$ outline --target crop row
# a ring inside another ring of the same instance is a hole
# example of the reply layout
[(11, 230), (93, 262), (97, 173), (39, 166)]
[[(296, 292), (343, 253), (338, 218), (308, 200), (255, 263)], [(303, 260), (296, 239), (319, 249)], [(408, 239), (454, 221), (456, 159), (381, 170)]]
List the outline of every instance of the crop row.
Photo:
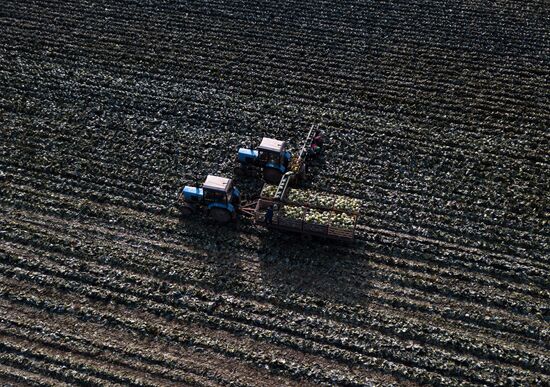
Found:
[[(50, 181), (47, 185), (44, 183), (39, 183), (45, 179), (35, 178), (31, 176), (23, 179), (37, 189), (50, 189), (55, 186), (57, 192), (64, 192), (72, 196), (75, 193), (79, 194), (77, 189), (75, 192), (75, 188), (69, 189), (65, 185), (63, 180), (58, 180), (61, 184), (57, 185)], [(526, 274), (529, 274), (531, 270), (533, 272), (529, 275), (541, 276), (542, 272), (537, 273), (534, 269), (538, 265), (534, 265), (527, 260), (523, 262), (516, 257), (514, 257), (512, 262), (515, 271), (521, 272), (521, 281), (523, 282)], [(102, 194), (102, 198), (108, 198), (108, 202), (109, 202), (139, 209), (155, 208), (149, 204), (145, 205), (142, 201), (120, 200), (110, 195), (106, 196), (104, 191)], [(495, 260), (488, 269), (503, 269), (510, 270), (511, 266), (507, 265), (503, 259), (499, 256), (498, 260)], [(22, 190), (31, 194), (33, 193), (34, 189), (28, 189), (21, 185), (18, 185), (18, 191)], [(95, 196), (88, 191), (84, 191), (84, 198), (93, 200)], [(386, 229), (394, 227), (396, 226), (391, 222), (385, 225)], [(383, 218), (382, 215), (375, 221), (379, 222)], [(153, 212), (159, 212), (158, 208)], [(502, 275), (501, 270), (497, 274)], [(544, 265), (539, 267), (543, 269)], [(36, 176), (41, 178), (41, 175)], [(517, 265), (521, 263), (523, 265)]]
[[(132, 312), (133, 308), (122, 310), (122, 305), (118, 306), (116, 311), (112, 311), (102, 301), (96, 307), (92, 300), (88, 300), (89, 304), (85, 306), (70, 294), (65, 294), (60, 298), (61, 293), (54, 290), (53, 283), (44, 278), (49, 284), (49, 291), (29, 284), (25, 291), (13, 289), (6, 281), (1, 281), (3, 290), (1, 297), (17, 304), (45, 310), (51, 313), (76, 317), (82, 321), (99, 322), (128, 331), (133, 331), (137, 334), (150, 336), (175, 344), (209, 349), (226, 356), (239, 359), (245, 362), (252, 362), (256, 365), (262, 367), (267, 366), (274, 371), (279, 371), (298, 378), (308, 376), (314, 380), (336, 383), (345, 381), (355, 385), (362, 384), (364, 380), (353, 383), (353, 377), (335, 369), (321, 370), (314, 370), (306, 368), (299, 364), (285, 361), (283, 354), (291, 355), (292, 350), (281, 351), (275, 348), (270, 349), (267, 343), (264, 348), (254, 351), (249, 340), (242, 337), (227, 335), (218, 330), (213, 332), (208, 326), (202, 327), (197, 325), (183, 326), (181, 318), (187, 314), (175, 308), (170, 308), (154, 303), (139, 305), (146, 309), (137, 313)], [(226, 322), (224, 328), (233, 330), (239, 335), (254, 333), (240, 328), (238, 324)], [(299, 348), (299, 341), (279, 337), (292, 347), (292, 343)], [(323, 346), (310, 345), (315, 350), (323, 352)], [(151, 315), (144, 310), (152, 310)], [(37, 294), (40, 288), (45, 290)], [(48, 293), (57, 293), (48, 297)], [(36, 277), (35, 282), (41, 282)], [(209, 326), (216, 327), (215, 323)], [(62, 282), (59, 287), (64, 287)]]
[[(445, 270), (445, 266), (444, 262), (441, 262), (441, 268), (436, 271), (437, 275), (440, 276), (448, 277), (449, 279), (452, 278), (458, 279), (461, 278), (459, 273), (453, 274)], [(420, 264), (420, 266), (418, 266), (418, 272), (421, 273), (425, 271), (426, 269), (422, 263), (424, 261), (425, 261), (427, 251), (424, 247), (423, 250), (420, 250), (421, 254), (422, 254), (419, 259), (418, 263), (416, 265)], [(97, 213), (97, 210), (101, 207), (95, 206), (89, 207), (91, 206), (86, 205), (86, 210), (88, 215), (95, 214), (93, 218), (97, 218), (97, 216), (101, 217), (100, 213)], [(508, 299), (505, 303), (504, 305), (515, 305), (513, 309), (517, 310), (515, 311), (519, 311), (522, 309), (521, 304), (522, 303), (517, 303), (517, 301), (512, 304), (510, 304), (515, 297), (510, 298), (509, 296)], [(480, 285), (485, 282), (485, 286), (489, 285), (493, 286), (498, 285), (498, 280), (495, 284), (495, 280), (492, 280), (488, 282), (486, 282), (480, 276), (480, 281), (479, 283)], [(66, 200), (63, 200), (64, 211), (63, 212), (59, 211), (53, 212), (56, 213), (63, 213), (68, 214), (67, 210), (68, 211), (70, 207), (67, 207), (68, 202), (67, 204)], [(517, 292), (519, 291), (523, 293), (527, 290), (525, 289), (520, 289), (514, 290), (514, 288), (507, 287), (503, 288), (501, 284), (500, 286), (501, 290), (499, 290), (499, 292), (503, 289), (508, 288), (513, 292)], [(537, 295), (540, 297), (544, 297), (541, 299), (544, 299), (546, 293), (538, 291), (540, 292), (531, 293), (533, 292), (528, 290), (526, 292), (530, 292), (533, 296)], [(78, 205), (73, 209), (77, 212), (74, 212), (75, 215), (78, 215), (79, 211), (83, 209), (82, 205)], [(524, 307), (537, 309), (536, 304), (532, 304), (530, 301), (529, 304), (525, 304), (525, 306)], [(111, 223), (113, 222), (120, 223), (115, 216), (109, 216), (109, 219), (111, 219)], [(395, 260), (396, 256), (392, 253), (393, 257), (391, 261), (389, 261), (390, 265), (394, 266), (396, 261)], [(49, 203), (50, 206), (55, 203), (50, 200), (46, 200), (46, 201), (42, 203)], [(502, 307), (502, 301), (498, 301), (494, 300), (495, 305), (501, 305)], [(140, 227), (144, 227), (144, 223), (140, 222), (136, 224)], [(428, 288), (427, 288), (423, 285), (421, 285), (420, 289), (430, 289)], [(405, 258), (411, 254), (407, 252), (404, 256)], [(408, 269), (409, 271), (411, 267), (410, 264), (406, 264), (408, 265), (404, 266), (410, 268)], [(163, 230), (161, 229), (167, 230), (165, 226), (162, 228), (157, 230)], [(463, 295), (461, 297), (468, 293), (461, 292), (463, 293), (458, 293)], [(127, 215), (131, 215), (133, 213), (129, 212), (128, 211)], [(255, 246), (251, 246), (251, 250), (252, 250), (256, 247)], [(120, 216), (123, 212), (119, 211), (118, 209), (119, 214)], [(41, 199), (37, 197), (37, 200), (42, 201)], [(125, 221), (121, 219), (124, 224), (126, 222)], [(360, 256), (357, 256), (357, 259), (360, 259)], [(433, 261), (438, 263), (438, 260)], [(406, 276), (409, 278), (410, 274)], [(532, 309), (525, 309), (526, 311)], [(342, 253), (347, 254), (346, 252), (342, 252)], [(148, 220), (147, 223), (151, 223)], [(436, 283), (440, 281), (436, 280)], [(420, 286), (420, 282), (419, 284), (416, 286)], [(492, 293), (489, 290), (488, 293)], [(443, 288), (447, 288), (445, 287), (444, 287), (442, 283)], [(152, 218), (148, 217), (150, 221), (150, 219)], [(482, 298), (485, 299), (485, 296)], [(530, 306), (526, 306), (528, 305), (532, 305)], [(118, 218), (120, 218), (119, 215)], [(24, 201), (23, 197), (22, 198)], [(93, 212), (88, 212), (91, 211)], [(153, 228), (156, 229), (158, 228)], [(505, 267), (507, 266), (502, 266)]]
[[(135, 383), (136, 379), (150, 380), (147, 384), (152, 385), (164, 384), (169, 381), (194, 385), (210, 385), (210, 381), (228, 385), (228, 381), (221, 377), (217, 377), (212, 367), (207, 362), (200, 364), (190, 359), (179, 359), (166, 353), (153, 352), (151, 347), (147, 353), (134, 344), (130, 346), (127, 341), (124, 343), (109, 334), (108, 342), (97, 340), (99, 331), (91, 332), (82, 332), (78, 335), (65, 333), (56, 325), (46, 327), (37, 325), (24, 314), (18, 311), (17, 318), (3, 319), (0, 334), (5, 337), (7, 343), (10, 337), (15, 341), (31, 341), (33, 346), (43, 348), (48, 352), (57, 353), (56, 360), (67, 359), (78, 356), (80, 364), (93, 363), (88, 368), (89, 374), (98, 375), (112, 382), (121, 382), (121, 374), (131, 373), (139, 374), (132, 384), (136, 385), (143, 382)], [(68, 368), (78, 368), (71, 365), (69, 361), (64, 361), (64, 365)], [(24, 352), (12, 347), (12, 351), (24, 354)], [(108, 370), (103, 367), (103, 363), (111, 364)], [(125, 340), (132, 340), (128, 336)], [(201, 355), (192, 354), (197, 357)]]
[[(200, 43), (202, 43), (201, 41)], [(204, 45), (203, 46), (204, 48)], [(206, 44), (206, 46), (207, 46), (207, 45)], [(474, 95), (475, 95), (475, 94), (474, 93)]]
[[(478, 240), (483, 237), (484, 244), (487, 244), (490, 240), (491, 235), (494, 239), (498, 232), (498, 228), (489, 227), (486, 233), (482, 233), (481, 224), (478, 222), (470, 227), (470, 237), (464, 240), (467, 241), (471, 241), (475, 236)], [(506, 236), (510, 238), (510, 243), (514, 243), (514, 241), (519, 241), (517, 243), (521, 243), (525, 246), (529, 246), (529, 244), (534, 242), (533, 238), (537, 237), (537, 234), (533, 234), (531, 233), (527, 234), (524, 233), (515, 237), (509, 235), (512, 230), (508, 229)], [(379, 197), (372, 197), (377, 199), (377, 201), (372, 203), (370, 208), (375, 208), (379, 210), (373, 215), (381, 220), (384, 218), (383, 214), (390, 212), (389, 209), (385, 209), (381, 206), (388, 200), (383, 196)], [(440, 233), (448, 227), (450, 219), (447, 214), (441, 219), (445, 221), (443, 224), (439, 222), (434, 226), (429, 226), (429, 230), (436, 229), (434, 230)], [(411, 207), (410, 211), (414, 211), (415, 216), (416, 214), (416, 219), (419, 219), (419, 217), (423, 213), (418, 211), (422, 209), (418, 205), (410, 204), (410, 201), (407, 201)], [(459, 233), (464, 234), (465, 227), (462, 225), (462, 221), (457, 220), (451, 223), (456, 223), (455, 228), (449, 230), (459, 230)], [(433, 212), (431, 212), (425, 215), (424, 218), (429, 219), (432, 223), (434, 217)], [(538, 236), (538, 244), (544, 247), (544, 240), (545, 240), (542, 236)], [(520, 252), (525, 251), (524, 247), (519, 249), (515, 249), (516, 252)], [(94, 163), (94, 161), (88, 160), (86, 162), (90, 164), (90, 168)], [(532, 241), (523, 240), (526, 234)], [(394, 206), (397, 204), (393, 201), (388, 203), (388, 205)], [(395, 215), (389, 219), (395, 222)], [(405, 207), (400, 203), (401, 212)], [(501, 249), (505, 249), (507, 244), (503, 244)], [(460, 217), (460, 212), (457, 212), (457, 219), (459, 215)], [(501, 242), (497, 238), (494, 242)], [(407, 220), (411, 218), (408, 216)], [(488, 226), (482, 225), (486, 228)], [(105, 161), (106, 166), (107, 161)], [(157, 195), (157, 192), (154, 193)], [(457, 232), (455, 231), (453, 234)]]
[[(114, 87), (112, 78), (107, 84), (107, 79), (105, 78), (104, 77), (105, 86)], [(164, 109), (168, 109), (168, 111), (172, 111), (173, 109), (173, 104), (171, 105), (165, 105), (167, 106), (162, 108)], [(460, 147), (466, 146), (463, 144), (468, 144), (467, 140), (466, 142), (456, 143)], [(257, 94), (262, 92), (256, 88), (254, 90), (254, 94), (257, 96), (259, 95)], [(90, 84), (87, 88), (88, 91), (91, 88), (98, 87), (96, 86), (92, 86), (92, 84)], [(516, 149), (517, 155), (521, 155), (523, 154)], [(157, 104), (161, 102), (158, 97), (156, 102)], [(93, 76), (87, 72), (88, 73), (85, 73), (88, 77)], [(122, 86), (118, 84), (117, 89), (121, 87)], [(71, 88), (76, 91), (79, 88)], [(498, 157), (502, 157), (502, 153), (500, 153)], [(51, 85), (55, 88), (55, 84)], [(162, 93), (164, 94), (165, 92), (163, 89)], [(516, 144), (514, 144), (515, 148), (517, 148)], [(31, 69), (26, 70), (30, 72)], [(132, 90), (129, 87), (128, 90)], [(216, 102), (211, 100), (210, 102)], [(44, 75), (48, 74), (46, 72)], [(41, 71), (44, 72), (44, 69)], [(64, 91), (67, 92), (67, 90)], [(126, 94), (128, 93), (123, 93)], [(168, 101), (163, 101), (166, 102)]]
[[(75, 289), (75, 284), (70, 282), (65, 286), (63, 281), (59, 278), (52, 281), (47, 279), (48, 277), (27, 274), (31, 275), (32, 281), (40, 283), (46, 281), (47, 286), (55, 286), (60, 287), (65, 291), (69, 291), (79, 293), (83, 292), (79, 287), (84, 285), (77, 286)], [(91, 299), (101, 299), (107, 296), (107, 300), (121, 302), (125, 303), (126, 301), (120, 299), (110, 292), (104, 289), (99, 292), (95, 291), (91, 289), (86, 289), (83, 293), (88, 295), (88, 297), (94, 297)], [(172, 316), (175, 314), (181, 318), (186, 313), (182, 311), (181, 306), (185, 305), (189, 308), (190, 304), (184, 301), (183, 305), (179, 305), (179, 308), (175, 309), (173, 308), (165, 309), (168, 307), (166, 305), (162, 306), (156, 305), (157, 313), (161, 313), (162, 316)], [(228, 322), (223, 323), (215, 318), (209, 318), (210, 324), (215, 324), (219, 328), (225, 326), (225, 329), (228, 329)], [(20, 281), (25, 277), (23, 270), (16, 270), (15, 275)], [(140, 309), (147, 309), (150, 303), (146, 302), (144, 303), (140, 303)], [(138, 300), (133, 297), (128, 298), (131, 306)], [(242, 318), (244, 312), (240, 312), (241, 318)], [(241, 331), (246, 328), (236, 328)], [(270, 340), (273, 340), (273, 337), (269, 334)], [(419, 353), (415, 353), (415, 357), (421, 354)], [(420, 348), (416, 348), (416, 351), (420, 351)], [(264, 314), (263, 320), (265, 321), (266, 318)], [(293, 324), (286, 324), (289, 325), (293, 328)], [(248, 334), (252, 334), (254, 333), (249, 331)], [(13, 271), (8, 269), (8, 273)], [(303, 321), (301, 321), (301, 325), (303, 325)], [(433, 364), (433, 360), (430, 362), (428, 362)], [(290, 343), (286, 342), (287, 346)], [(142, 286), (140, 289), (144, 289)], [(311, 342), (311, 339), (307, 342)], [(294, 335), (296, 334), (293, 330)], [(158, 297), (163, 297), (159, 295)], [(134, 299), (132, 302), (132, 298)], [(229, 326), (231, 325), (229, 322)]]

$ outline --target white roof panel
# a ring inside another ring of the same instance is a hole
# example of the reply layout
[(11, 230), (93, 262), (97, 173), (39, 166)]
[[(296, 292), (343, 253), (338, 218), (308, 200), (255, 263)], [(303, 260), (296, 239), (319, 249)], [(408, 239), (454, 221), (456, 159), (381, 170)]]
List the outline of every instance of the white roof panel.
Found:
[(208, 175), (203, 185), (203, 188), (214, 190), (222, 191), (227, 192), (231, 186), (231, 179), (217, 176), (209, 175)]
[(285, 142), (283, 141), (278, 140), (264, 137), (258, 149), (266, 150), (276, 152), (280, 152), (284, 149)]

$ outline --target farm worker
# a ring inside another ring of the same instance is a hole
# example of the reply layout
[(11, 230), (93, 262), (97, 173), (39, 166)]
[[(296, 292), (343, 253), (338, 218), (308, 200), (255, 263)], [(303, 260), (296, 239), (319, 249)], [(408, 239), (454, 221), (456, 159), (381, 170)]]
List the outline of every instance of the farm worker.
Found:
[(268, 224), (272, 224), (273, 212), (273, 205), (272, 205), (270, 206), (269, 206), (266, 212), (265, 217), (265, 223)]
[(323, 133), (321, 131), (317, 131), (313, 139), (311, 146), (311, 150), (313, 154), (319, 154), (321, 153), (325, 137)]
[(324, 146), (323, 145), (324, 139), (324, 135), (321, 131), (317, 131), (313, 139), (313, 144), (315, 144), (320, 147)]
[(317, 145), (319, 144), (313, 143), (312, 142), (311, 148), (312, 154), (319, 154), (321, 151), (321, 146)]

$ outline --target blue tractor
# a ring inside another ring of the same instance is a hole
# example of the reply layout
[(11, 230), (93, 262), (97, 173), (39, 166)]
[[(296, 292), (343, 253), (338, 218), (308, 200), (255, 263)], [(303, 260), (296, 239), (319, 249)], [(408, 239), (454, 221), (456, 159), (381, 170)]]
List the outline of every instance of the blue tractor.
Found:
[(202, 187), (185, 186), (178, 195), (182, 216), (189, 216), (199, 211), (205, 212), (215, 221), (219, 223), (226, 223), (236, 220), (240, 204), (240, 193), (238, 189), (234, 187), (231, 179), (212, 175), (208, 175)]
[(235, 174), (248, 174), (259, 168), (262, 170), (264, 181), (270, 184), (278, 184), (283, 176), (288, 170), (292, 156), (290, 152), (286, 150), (286, 142), (264, 137), (261, 142), (260, 146), (255, 151), (254, 149), (240, 148), (238, 152), (238, 165), (235, 169)]

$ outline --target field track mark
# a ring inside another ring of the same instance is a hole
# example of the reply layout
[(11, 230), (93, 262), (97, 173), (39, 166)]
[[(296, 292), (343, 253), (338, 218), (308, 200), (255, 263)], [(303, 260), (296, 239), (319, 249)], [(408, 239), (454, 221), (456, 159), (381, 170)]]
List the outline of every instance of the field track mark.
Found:
[(291, 333), (290, 331), (289, 333)]
[(51, 378), (44, 373), (33, 372), (25, 366), (18, 367), (15, 362), (9, 362), (12, 364), (4, 363), (0, 358), (0, 382), (8, 382), (7, 386), (20, 387), (26, 387), (30, 386), (37, 387), (49, 387), (53, 386), (66, 387), (70, 387), (70, 385), (62, 381)]
[[(55, 315), (45, 315), (43, 311), (37, 311), (27, 308), (16, 308), (8, 304), (7, 308), (13, 311), (11, 320), (1, 319), (10, 326), (16, 326), (37, 334), (55, 334), (62, 342), (75, 343), (90, 347), (94, 351), (103, 352), (125, 361), (143, 362), (153, 366), (161, 366), (168, 370), (167, 375), (173, 370), (183, 371), (184, 375), (193, 374), (189, 381), (196, 379), (201, 385), (208, 384), (208, 380), (224, 385), (232, 383), (239, 386), (239, 380), (246, 385), (253, 385), (255, 379), (247, 375), (254, 375), (254, 368), (204, 349), (199, 351), (192, 347), (179, 346), (153, 341), (147, 341), (144, 348), (144, 342), (134, 335), (120, 330), (114, 332), (101, 325), (91, 326), (72, 317)], [(241, 369), (242, 375), (233, 375), (234, 369)], [(261, 376), (266, 380), (270, 380), (269, 374), (265, 373)], [(0, 300), (0, 304), (7, 304), (5, 300)], [(145, 346), (148, 350), (144, 351)]]
[[(58, 294), (58, 290), (41, 288), (29, 284), (24, 290), (1, 294), (0, 297), (23, 307), (37, 308), (55, 314), (72, 316), (84, 322), (102, 322), (109, 325), (109, 329), (119, 328), (149, 337), (156, 337), (176, 345), (190, 346), (208, 349), (237, 360), (265, 369), (267, 364), (271, 369), (298, 380), (307, 375), (309, 369), (326, 369), (332, 376), (344, 381), (357, 378), (359, 374), (377, 375), (377, 372), (359, 367), (348, 360), (345, 364), (307, 352), (299, 351), (298, 348), (280, 347), (274, 344), (257, 342), (239, 333), (237, 335), (210, 327), (192, 326), (183, 326), (176, 320), (167, 321), (156, 314), (112, 304), (98, 306), (101, 310), (85, 306), (71, 295), (64, 296), (65, 303), (57, 301), (59, 297), (47, 296), (45, 292)], [(322, 371), (318, 375), (319, 381), (331, 379)], [(6, 291), (10, 280), (2, 280), (1, 283)], [(357, 367), (353, 375), (349, 374), (349, 367)], [(32, 294), (41, 294), (40, 300)]]
[(357, 227), (359, 231), (363, 230), (367, 232), (374, 233), (405, 239), (441, 246), (451, 250), (458, 250), (482, 256), (486, 255), (490, 255), (501, 258), (504, 258), (511, 262), (517, 261), (518, 258), (507, 254), (489, 251), (485, 251), (479, 248), (447, 242), (440, 240), (421, 236), (403, 233), (389, 230), (374, 228), (360, 224)]

